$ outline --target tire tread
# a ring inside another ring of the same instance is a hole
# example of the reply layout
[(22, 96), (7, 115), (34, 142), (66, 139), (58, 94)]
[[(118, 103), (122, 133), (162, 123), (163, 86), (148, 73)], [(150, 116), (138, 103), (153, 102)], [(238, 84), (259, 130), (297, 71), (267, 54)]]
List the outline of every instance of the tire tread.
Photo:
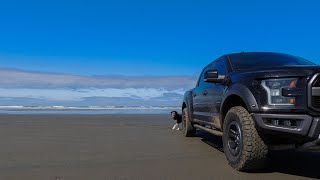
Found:
[[(229, 110), (226, 116), (227, 119), (229, 113), (234, 113), (239, 117), (242, 129), (242, 138), (243, 146), (242, 153), (238, 162), (236, 163), (229, 163), (232, 167), (240, 171), (248, 171), (257, 170), (263, 168), (268, 152), (268, 148), (261, 137), (260, 136), (257, 130), (256, 130), (254, 121), (248, 112), (244, 107), (239, 106), (235, 106)], [(224, 125), (224, 130), (226, 126), (226, 122)]]
[(184, 124), (182, 128), (183, 128), (183, 133), (185, 137), (194, 137), (196, 133), (196, 129), (193, 126), (190, 120), (187, 108), (184, 108), (183, 111), (183, 115), (186, 120), (186, 122), (184, 122), (184, 119), (183, 120), (182, 124), (183, 123), (186, 123), (186, 128), (184, 130)]

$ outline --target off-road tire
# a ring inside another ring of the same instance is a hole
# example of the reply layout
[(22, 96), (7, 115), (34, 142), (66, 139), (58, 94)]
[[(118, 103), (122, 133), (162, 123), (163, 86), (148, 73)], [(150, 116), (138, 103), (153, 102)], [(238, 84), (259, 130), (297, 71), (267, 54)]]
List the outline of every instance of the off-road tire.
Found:
[[(240, 106), (237, 106), (230, 109), (227, 114), (224, 121), (223, 126), (223, 144), (225, 155), (230, 165), (235, 169), (241, 171), (250, 171), (259, 170), (263, 168), (266, 162), (268, 152), (268, 148), (256, 130), (254, 121), (246, 109)], [(234, 131), (235, 127), (239, 127), (240, 140), (236, 141), (240, 143), (233, 143)], [(233, 149), (234, 145), (236, 144), (240, 145), (238, 149)], [(235, 153), (240, 152), (237, 154)]]
[(196, 130), (192, 124), (190, 120), (187, 108), (184, 108), (182, 112), (182, 132), (185, 137), (191, 137), (195, 136), (196, 132)]

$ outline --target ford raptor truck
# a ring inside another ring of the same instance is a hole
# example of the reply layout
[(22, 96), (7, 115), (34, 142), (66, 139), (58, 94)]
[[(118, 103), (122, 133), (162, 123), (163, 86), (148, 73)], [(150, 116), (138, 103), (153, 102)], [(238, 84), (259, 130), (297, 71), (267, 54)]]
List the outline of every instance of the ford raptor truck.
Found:
[(269, 151), (287, 148), (304, 149), (311, 149), (315, 150), (319, 147), (320, 139), (319, 135), (320, 131), (320, 67), (313, 63), (303, 58), (287, 54), (266, 52), (244, 52), (232, 54), (223, 55), (205, 67), (201, 73), (195, 88), (185, 92), (182, 106), (183, 124), (182, 133), (187, 137), (194, 136), (197, 128), (218, 136), (222, 136), (223, 147), (226, 158), (231, 166), (237, 170), (242, 171), (250, 171), (260, 169), (265, 166), (266, 158)]

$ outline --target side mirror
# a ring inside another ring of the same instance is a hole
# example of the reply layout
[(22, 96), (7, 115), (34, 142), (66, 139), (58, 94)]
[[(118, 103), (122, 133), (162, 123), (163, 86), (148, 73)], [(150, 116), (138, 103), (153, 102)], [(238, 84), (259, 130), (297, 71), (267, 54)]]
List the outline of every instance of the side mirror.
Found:
[(220, 75), (219, 77), (218, 72), (217, 70), (210, 70), (206, 72), (204, 77), (204, 81), (206, 82), (213, 83), (222, 83), (225, 78), (225, 76), (224, 75)]

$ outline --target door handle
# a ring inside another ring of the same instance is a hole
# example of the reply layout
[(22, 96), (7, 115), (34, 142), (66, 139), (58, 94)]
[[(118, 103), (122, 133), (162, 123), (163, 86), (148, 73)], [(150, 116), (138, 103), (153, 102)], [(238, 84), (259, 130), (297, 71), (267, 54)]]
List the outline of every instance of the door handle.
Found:
[(208, 93), (209, 92), (205, 91), (204, 90), (203, 95), (207, 95)]

